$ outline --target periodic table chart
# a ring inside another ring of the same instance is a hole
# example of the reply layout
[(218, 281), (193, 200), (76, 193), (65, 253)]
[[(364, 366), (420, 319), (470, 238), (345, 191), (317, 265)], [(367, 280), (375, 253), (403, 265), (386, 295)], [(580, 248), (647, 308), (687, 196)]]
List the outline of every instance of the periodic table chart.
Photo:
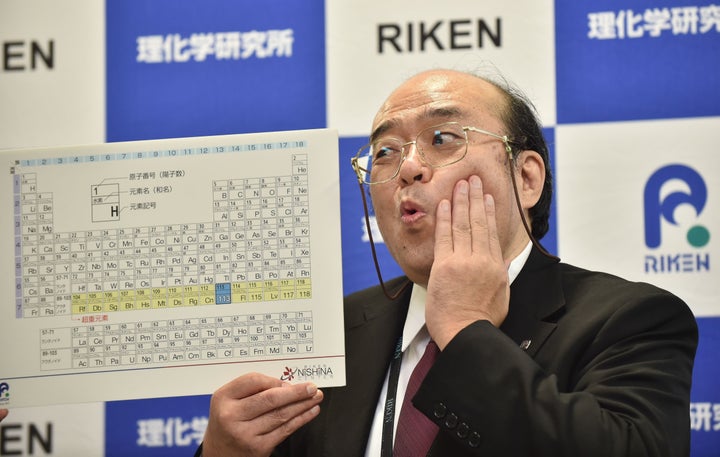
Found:
[(337, 132), (325, 129), (146, 141), (0, 152), (2, 191), (0, 231), (2, 254), (0, 273), (4, 298), (0, 304), (0, 380), (11, 395), (2, 404), (11, 407), (209, 393), (236, 376), (256, 370), (288, 381), (310, 380), (323, 387), (345, 383)]

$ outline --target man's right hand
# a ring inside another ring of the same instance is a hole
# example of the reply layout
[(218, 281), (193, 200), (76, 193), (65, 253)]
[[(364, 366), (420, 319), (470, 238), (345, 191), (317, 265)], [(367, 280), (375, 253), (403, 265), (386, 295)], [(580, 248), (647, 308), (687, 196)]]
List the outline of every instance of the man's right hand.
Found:
[(1, 421), (8, 415), (9, 411), (6, 409), (0, 409), (0, 421)]
[(319, 412), (319, 404), (323, 398), (322, 392), (312, 383), (292, 384), (258, 373), (250, 373), (234, 379), (217, 390), (211, 398), (209, 420), (203, 443), (202, 457), (242, 456), (247, 457), (265, 457), (270, 455), (273, 449), (299, 428), (315, 418)]

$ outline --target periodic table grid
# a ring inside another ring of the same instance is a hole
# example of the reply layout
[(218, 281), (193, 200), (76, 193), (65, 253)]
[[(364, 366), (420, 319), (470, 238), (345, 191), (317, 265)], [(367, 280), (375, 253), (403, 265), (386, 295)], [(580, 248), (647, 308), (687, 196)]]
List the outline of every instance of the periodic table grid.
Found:
[[(283, 175), (212, 180), (211, 187), (213, 221), (107, 229), (57, 232), (54, 227), (54, 194), (44, 190), (33, 167), (58, 166), (128, 160), (305, 147), (305, 141), (296, 141), (125, 153), (18, 160), (13, 168), (15, 248), (16, 318), (23, 319), (69, 315), (80, 319), (83, 325), (40, 330), (41, 370), (82, 369), (216, 361), (228, 359), (286, 356), (313, 352), (313, 320), (311, 311), (274, 313), (235, 314), (221, 317), (149, 321), (119, 324), (109, 323), (109, 316), (116, 312), (303, 299), (312, 298), (310, 251), (309, 163), (306, 153), (291, 153), (291, 173)], [(93, 223), (119, 219), (122, 192), (118, 183), (93, 185), (88, 191)]]

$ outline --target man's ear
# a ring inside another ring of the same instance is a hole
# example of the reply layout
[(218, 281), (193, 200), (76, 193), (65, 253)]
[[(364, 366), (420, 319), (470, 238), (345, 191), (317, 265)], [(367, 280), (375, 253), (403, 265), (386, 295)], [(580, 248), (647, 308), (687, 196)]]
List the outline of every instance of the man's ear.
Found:
[(543, 160), (540, 154), (532, 150), (526, 150), (520, 152), (515, 159), (515, 170), (519, 196), (523, 209), (531, 209), (540, 199), (545, 181), (545, 168)]

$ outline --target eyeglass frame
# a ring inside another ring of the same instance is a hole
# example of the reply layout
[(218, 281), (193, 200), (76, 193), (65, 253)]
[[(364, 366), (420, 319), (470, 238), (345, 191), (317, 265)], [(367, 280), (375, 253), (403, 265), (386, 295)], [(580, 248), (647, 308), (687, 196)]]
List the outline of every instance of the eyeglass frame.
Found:
[[(468, 131), (484, 134), (503, 142), (507, 153), (510, 159), (512, 159), (512, 152), (511, 141), (507, 135), (500, 135), (472, 126), (463, 126), (458, 122), (454, 121), (450, 121), (421, 129), (415, 137), (415, 140), (401, 144), (400, 157), (397, 168), (391, 177), (380, 181), (372, 182), (368, 182), (363, 179), (363, 174), (367, 174), (370, 172), (359, 165), (360, 156), (363, 151), (372, 147), (374, 142), (367, 143), (359, 149), (355, 156), (351, 158), (351, 164), (360, 184), (364, 184), (368, 186), (390, 182), (398, 176), (403, 162), (407, 159), (406, 147), (414, 144), (423, 162), (433, 169), (442, 168), (459, 162), (467, 155), (469, 144)], [(465, 149), (460, 157), (450, 162), (440, 165), (434, 165), (427, 161), (422, 149), (418, 147), (417, 140), (424, 131), (451, 124), (459, 126), (463, 131), (465, 142)]]

